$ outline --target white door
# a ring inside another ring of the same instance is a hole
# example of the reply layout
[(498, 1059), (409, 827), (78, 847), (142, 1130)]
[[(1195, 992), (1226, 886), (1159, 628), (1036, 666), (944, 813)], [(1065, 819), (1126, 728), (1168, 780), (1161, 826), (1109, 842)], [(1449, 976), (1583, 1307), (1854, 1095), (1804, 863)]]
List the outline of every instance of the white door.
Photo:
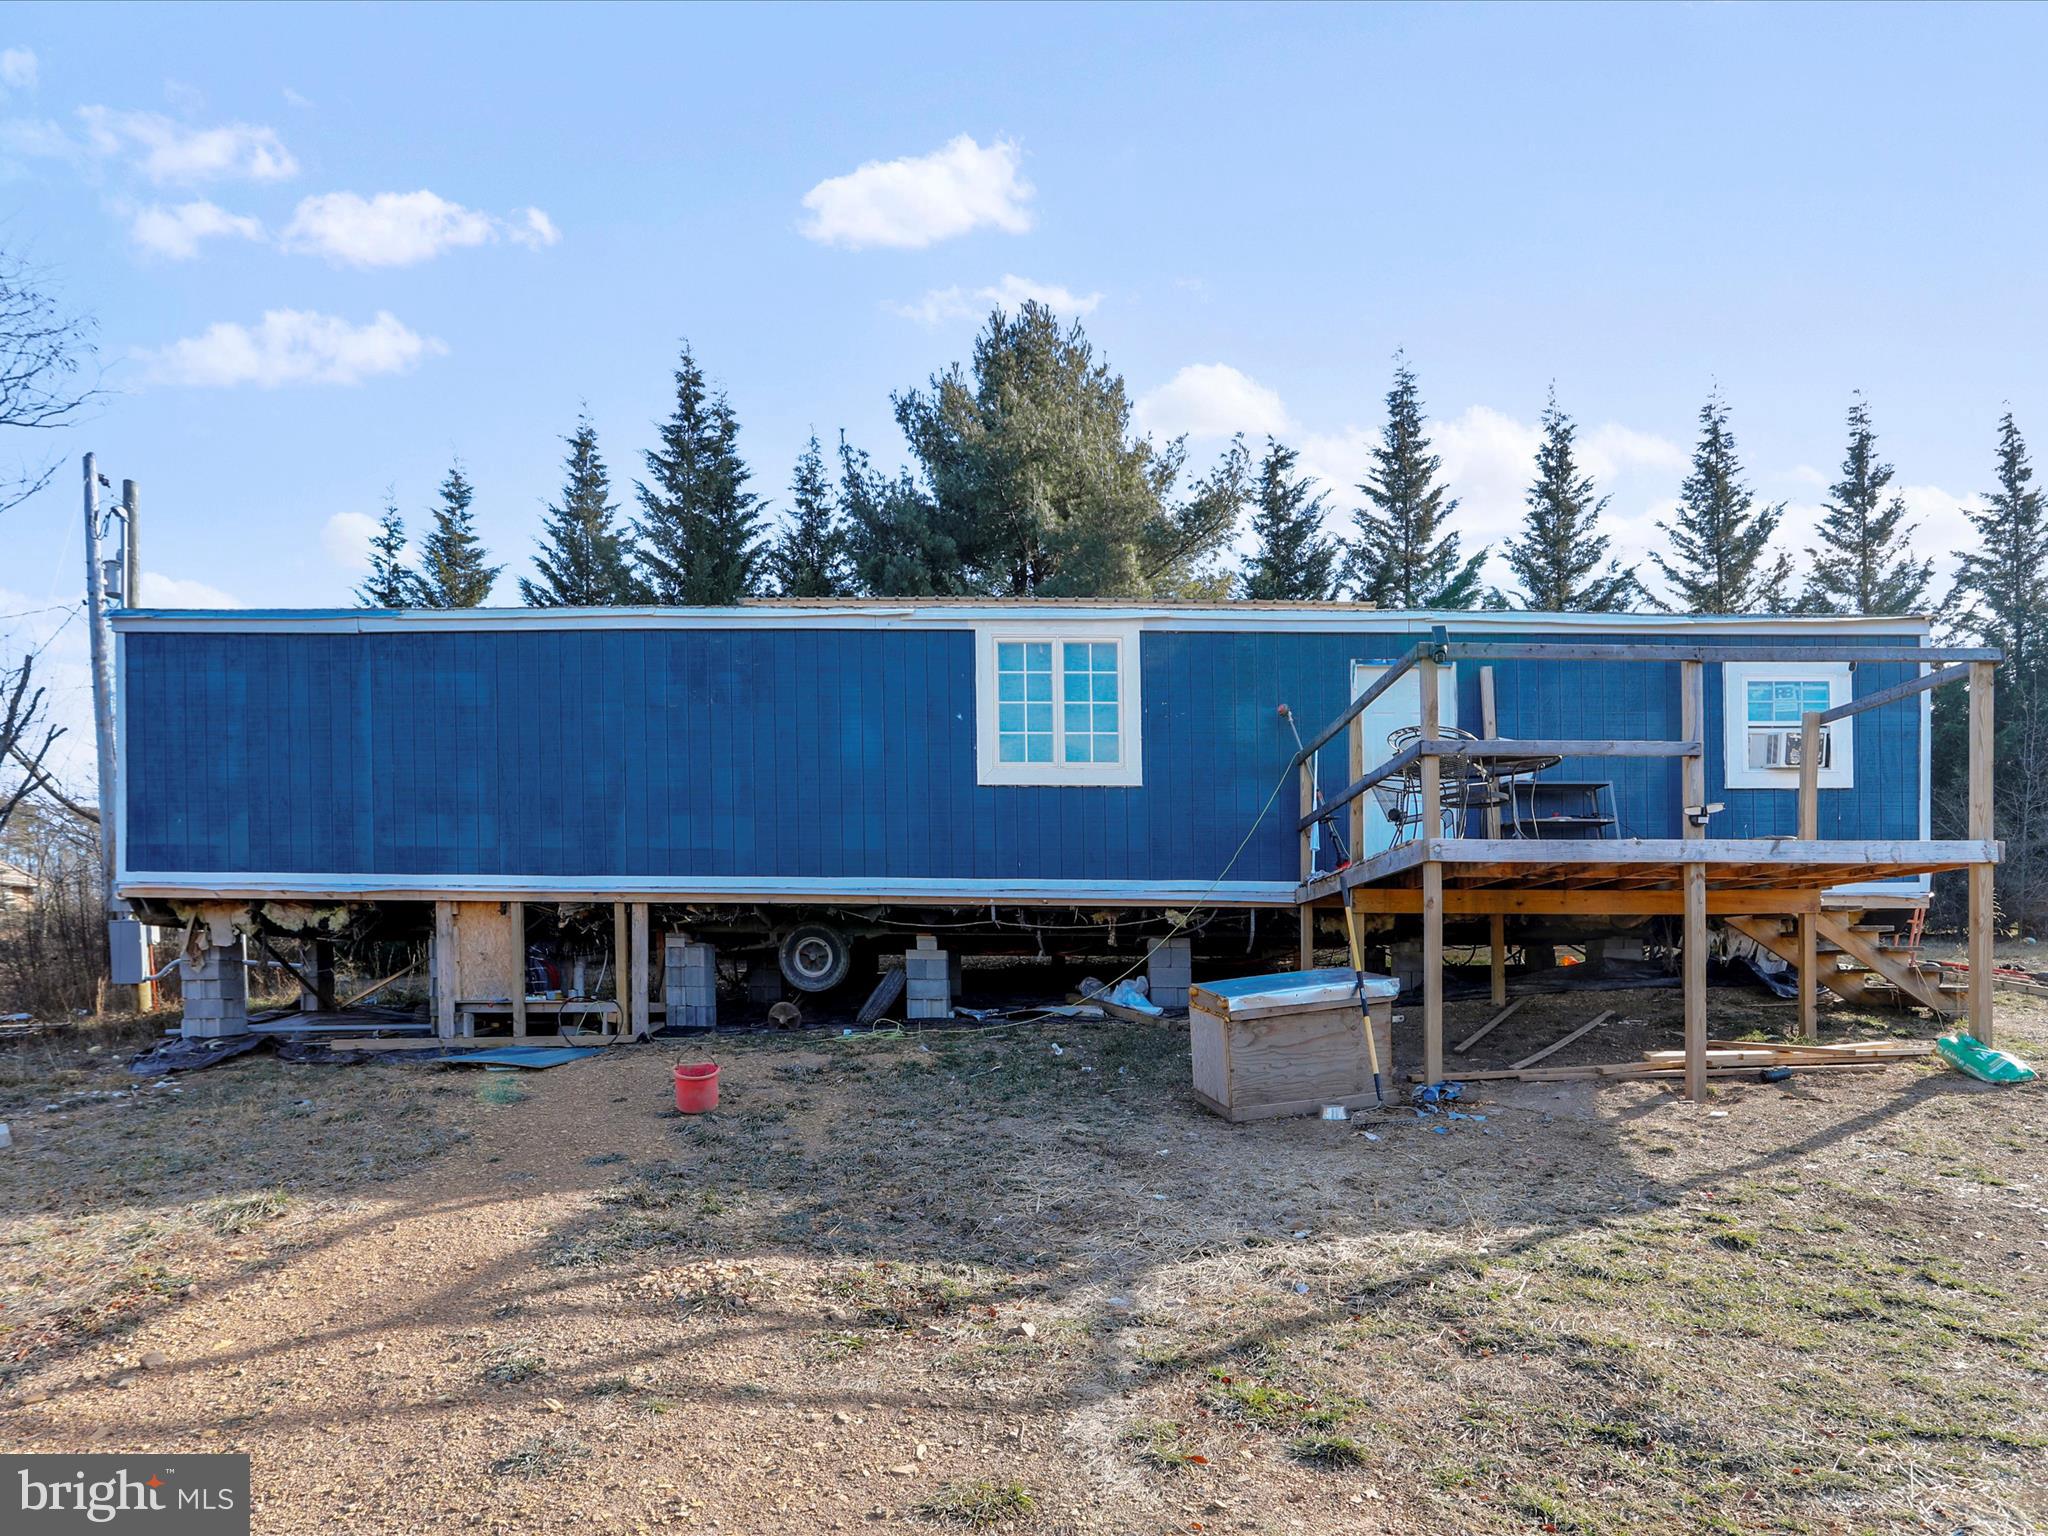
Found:
[[(1394, 755), (1387, 741), (1391, 732), (1420, 724), (1420, 674), (1413, 669), (1365, 709), (1361, 717), (1364, 763), (1360, 772), (1370, 772)], [(1395, 834), (1373, 791), (1366, 791), (1364, 802), (1364, 848), (1353, 853), (1360, 860), (1392, 847)], [(1458, 725), (1455, 666), (1438, 667), (1440, 727)], [(1351, 696), (1355, 699), (1388, 670), (1385, 664), (1353, 662)], [(1347, 774), (1345, 783), (1357, 775)], [(1348, 820), (1343, 823), (1348, 836)]]

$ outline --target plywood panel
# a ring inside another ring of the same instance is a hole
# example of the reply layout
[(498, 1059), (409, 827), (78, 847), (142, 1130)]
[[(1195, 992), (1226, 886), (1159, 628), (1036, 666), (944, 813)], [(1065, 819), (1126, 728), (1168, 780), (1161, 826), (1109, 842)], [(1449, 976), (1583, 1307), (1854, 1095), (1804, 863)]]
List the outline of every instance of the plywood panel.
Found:
[(454, 905), (455, 993), (462, 1000), (483, 999), (509, 1000), (519, 985), (521, 941), (508, 902), (459, 902)]

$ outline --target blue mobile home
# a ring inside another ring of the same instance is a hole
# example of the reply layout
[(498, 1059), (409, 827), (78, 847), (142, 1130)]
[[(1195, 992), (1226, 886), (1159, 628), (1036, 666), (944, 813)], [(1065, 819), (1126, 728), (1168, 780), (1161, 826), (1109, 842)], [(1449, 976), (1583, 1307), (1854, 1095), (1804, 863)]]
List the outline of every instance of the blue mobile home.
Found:
[[(119, 890), (140, 900), (587, 900), (706, 904), (850, 903), (1294, 907), (1301, 875), (1291, 766), (1301, 731), (1326, 723), (1380, 670), (1440, 626), (1458, 640), (1769, 646), (1789, 658), (1705, 667), (1704, 768), (1712, 838), (1791, 836), (1799, 771), (1781, 748), (1803, 709), (1865, 697), (1919, 673), (1903, 659), (1857, 662), (1854, 652), (1929, 646), (1925, 620), (1388, 613), (1350, 605), (1153, 606), (906, 601), (752, 605), (718, 610), (375, 612), (129, 612), (118, 616)], [(1675, 738), (1681, 734), (1679, 666), (1512, 659), (1493, 666), (1491, 735), (1507, 738)], [(1927, 697), (1923, 692), (1841, 723), (1818, 785), (1821, 837), (1925, 840), (1929, 817)], [(1534, 777), (1599, 789), (1551, 817), (1617, 840), (1681, 835), (1681, 766), (1670, 758), (1568, 758)], [(1385, 755), (1385, 734), (1418, 718), (1418, 685), (1406, 683), (1365, 712), (1367, 764)], [(1481, 724), (1481, 667), (1440, 668), (1443, 725)], [(1389, 834), (1375, 804), (1361, 854), (1383, 847)], [(1338, 857), (1318, 828), (1317, 868)]]
[[(522, 1037), (535, 1011), (620, 1034), (714, 1018), (720, 950), (746, 959), (750, 992), (827, 991), (854, 977), (858, 948), (918, 936), (902, 967), (909, 1017), (949, 1017), (959, 948), (1031, 941), (1046, 953), (1141, 929), (1155, 998), (1186, 998), (1196, 938), (1245, 951), (1291, 934), (1298, 967), (1362, 919), (1383, 943), (1418, 932), (1424, 1080), (1443, 1075), (1444, 934), (1457, 927), (1488, 946), (1495, 999), (1505, 999), (1510, 941), (1537, 955), (1555, 933), (1655, 919), (1686, 980), (1686, 1091), (1705, 1092), (1709, 918), (1797, 966), (1802, 1032), (1815, 1034), (1814, 989), (1953, 1008), (1937, 969), (1859, 914), (1923, 903), (1930, 871), (1970, 867), (1972, 1031), (1990, 1038), (1992, 652), (1937, 649), (1922, 619), (1395, 613), (1351, 605), (907, 602), (760, 603), (722, 610), (124, 613), (117, 626), (116, 888), (147, 917), (186, 924), (186, 1033), (247, 1029), (240, 993), (245, 935), (296, 934), (321, 975), (324, 938), (368, 908), (370, 929), (432, 917), (428, 963), (437, 1031), (452, 1038), (504, 1013)], [(1929, 691), (1969, 680), (1969, 841), (1929, 840)], [(575, 980), (535, 954), (535, 911), (558, 960), (577, 950)]]

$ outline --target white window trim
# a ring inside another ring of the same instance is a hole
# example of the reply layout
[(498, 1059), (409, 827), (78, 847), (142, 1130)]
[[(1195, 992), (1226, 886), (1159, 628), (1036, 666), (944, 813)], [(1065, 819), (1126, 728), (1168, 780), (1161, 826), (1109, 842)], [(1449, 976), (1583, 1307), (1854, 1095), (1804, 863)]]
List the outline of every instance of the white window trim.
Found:
[[(1849, 702), (1853, 696), (1853, 673), (1849, 662), (1818, 661), (1791, 663), (1728, 663), (1723, 666), (1724, 782), (1729, 789), (1780, 789), (1796, 793), (1799, 785), (1798, 767), (1751, 768), (1748, 764), (1747, 684), (1753, 681), (1826, 680), (1830, 688), (1830, 709)], [(1828, 724), (1830, 760), (1818, 773), (1818, 787), (1826, 790), (1854, 787), (1854, 722), (1852, 717)]]
[[(1142, 785), (1142, 703), (1140, 693), (1140, 625), (1053, 621), (975, 625), (975, 674), (977, 783), (986, 786), (1037, 786), (1136, 787)], [(1002, 641), (1051, 642), (1055, 648), (1055, 762), (1017, 763), (1000, 761), (997, 738), (996, 645)], [(1057, 646), (1064, 642), (1118, 642), (1118, 697), (1121, 762), (1074, 764), (1058, 761), (1063, 736), (1063, 699), (1057, 690), (1064, 670)]]

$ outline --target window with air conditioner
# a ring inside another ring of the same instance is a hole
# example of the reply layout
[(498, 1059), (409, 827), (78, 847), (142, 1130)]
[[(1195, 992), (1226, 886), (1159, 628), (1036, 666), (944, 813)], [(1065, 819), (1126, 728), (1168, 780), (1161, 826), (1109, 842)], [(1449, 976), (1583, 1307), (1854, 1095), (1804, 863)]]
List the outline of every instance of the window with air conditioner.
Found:
[[(1825, 711), (1850, 700), (1852, 685), (1848, 664), (1731, 664), (1726, 667), (1724, 704), (1726, 781), (1729, 788), (1780, 788), (1796, 790), (1804, 754), (1810, 749), (1801, 726), (1805, 713)], [(1821, 788), (1849, 788), (1853, 781), (1852, 723), (1844, 719), (1821, 727), (1811, 748), (1816, 754)]]

